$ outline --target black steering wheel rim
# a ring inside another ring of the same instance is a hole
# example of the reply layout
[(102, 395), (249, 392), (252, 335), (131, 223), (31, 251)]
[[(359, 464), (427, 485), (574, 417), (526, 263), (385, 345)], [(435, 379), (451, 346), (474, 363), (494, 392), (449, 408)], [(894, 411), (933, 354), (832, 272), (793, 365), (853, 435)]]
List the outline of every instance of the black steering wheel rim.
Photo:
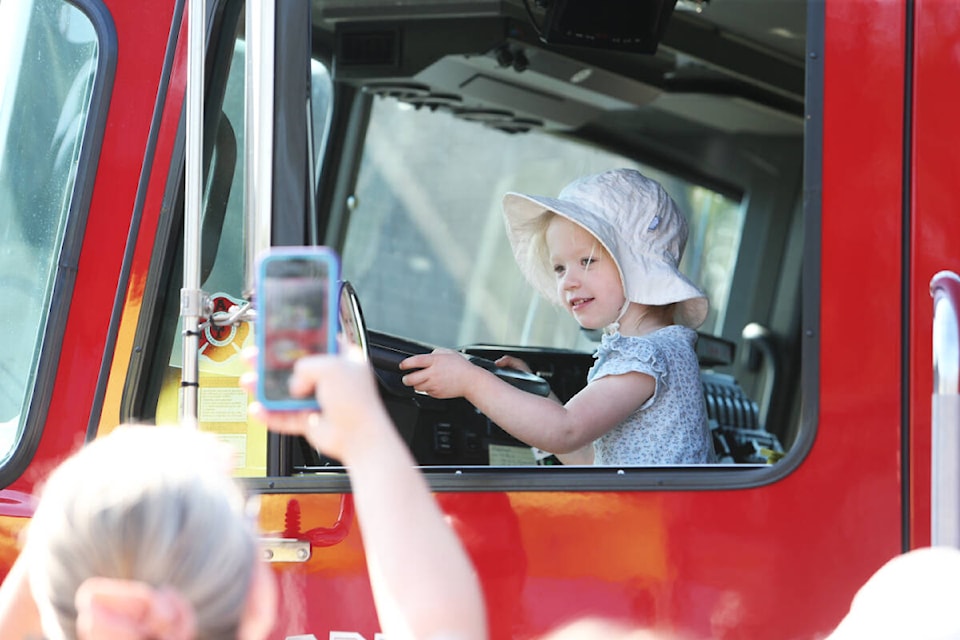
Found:
[[(345, 280), (341, 282), (340, 299), (340, 330), (347, 341), (360, 346), (366, 359), (378, 370), (400, 375), (407, 372), (400, 370), (399, 365), (402, 360), (414, 355), (430, 353), (434, 350), (434, 346), (382, 332), (374, 332), (376, 336), (375, 345), (370, 342), (370, 332), (365, 325), (358, 294), (350, 282)], [(487, 370), (517, 388), (537, 395), (546, 396), (550, 393), (549, 383), (541, 377), (521, 370), (498, 367), (493, 361), (474, 355), (467, 355), (470, 362)]]

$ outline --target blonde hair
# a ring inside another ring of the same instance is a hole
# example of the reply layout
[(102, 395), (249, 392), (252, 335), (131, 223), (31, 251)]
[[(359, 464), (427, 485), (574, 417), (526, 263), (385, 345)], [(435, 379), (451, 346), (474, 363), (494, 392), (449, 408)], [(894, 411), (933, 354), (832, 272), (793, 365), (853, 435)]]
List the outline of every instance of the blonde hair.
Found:
[(521, 224), (525, 229), (529, 229), (530, 235), (529, 251), (538, 263), (540, 263), (548, 272), (552, 272), (552, 265), (550, 265), (550, 259), (549, 250), (546, 240), (546, 233), (552, 220), (558, 215), (550, 210), (544, 210), (541, 214)]
[(91, 576), (140, 581), (155, 587), (177, 590), (192, 606), (196, 620), (196, 638), (207, 640), (235, 640), (252, 580), (256, 550), (256, 529), (246, 510), (246, 499), (237, 482), (229, 476), (229, 461), (223, 450), (226, 446), (210, 435), (183, 427), (124, 426), (87, 445), (61, 464), (50, 476), (29, 529), (25, 549), (31, 589), (41, 615), (44, 632), (51, 640), (76, 638), (77, 608), (75, 602), (76, 590)]

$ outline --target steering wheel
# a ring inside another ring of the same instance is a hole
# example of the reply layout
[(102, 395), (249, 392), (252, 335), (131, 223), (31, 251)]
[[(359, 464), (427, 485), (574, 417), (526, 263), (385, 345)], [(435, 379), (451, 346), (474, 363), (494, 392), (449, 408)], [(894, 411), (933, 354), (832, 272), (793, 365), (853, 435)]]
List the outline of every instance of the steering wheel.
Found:
[[(436, 347), (389, 334), (376, 332), (376, 341), (371, 341), (363, 319), (359, 299), (354, 288), (347, 280), (341, 284), (339, 313), (341, 330), (348, 341), (360, 346), (365, 356), (377, 370), (401, 375), (408, 371), (401, 371), (399, 367), (400, 362), (413, 355), (431, 353)], [(521, 370), (499, 367), (493, 361), (474, 355), (466, 355), (467, 359), (475, 365), (486, 369), (510, 384), (524, 391), (547, 397), (550, 392), (549, 383), (541, 377)], [(413, 389), (405, 388), (409, 393), (413, 394)]]

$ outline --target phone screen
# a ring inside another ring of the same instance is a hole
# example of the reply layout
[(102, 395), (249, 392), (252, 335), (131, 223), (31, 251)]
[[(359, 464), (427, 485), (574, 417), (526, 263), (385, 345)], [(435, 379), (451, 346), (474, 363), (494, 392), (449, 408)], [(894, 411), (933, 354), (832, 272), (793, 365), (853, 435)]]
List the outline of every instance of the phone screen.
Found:
[(264, 260), (262, 267), (258, 317), (263, 333), (262, 340), (261, 367), (263, 399), (269, 402), (288, 403), (302, 403), (304, 399), (290, 397), (288, 384), (295, 362), (303, 356), (327, 353), (337, 328), (330, 326), (330, 311), (331, 287), (337, 284), (331, 278), (331, 263), (327, 260), (304, 256), (283, 256)]

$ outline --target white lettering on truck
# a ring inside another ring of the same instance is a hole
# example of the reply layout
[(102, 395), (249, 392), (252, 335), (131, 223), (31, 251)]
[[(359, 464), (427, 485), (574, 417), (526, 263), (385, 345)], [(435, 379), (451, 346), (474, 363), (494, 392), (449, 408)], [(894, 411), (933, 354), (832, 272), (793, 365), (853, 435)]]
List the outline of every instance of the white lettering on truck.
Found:
[[(342, 631), (330, 631), (329, 636), (329, 640), (367, 640), (362, 634), (356, 632)], [(284, 640), (317, 640), (316, 636), (312, 634), (288, 636)], [(374, 640), (387, 640), (384, 634), (378, 632), (374, 636)]]

